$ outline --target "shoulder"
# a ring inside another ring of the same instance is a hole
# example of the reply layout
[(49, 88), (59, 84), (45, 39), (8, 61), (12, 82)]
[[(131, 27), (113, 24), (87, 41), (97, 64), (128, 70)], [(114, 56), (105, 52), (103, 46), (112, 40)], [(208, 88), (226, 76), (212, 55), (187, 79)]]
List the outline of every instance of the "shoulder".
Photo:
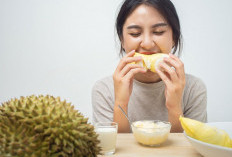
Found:
[(199, 89), (203, 89), (206, 90), (206, 86), (202, 79), (200, 79), (200, 78), (190, 74), (186, 74), (186, 88), (189, 89), (197, 89), (195, 88)]
[(207, 91), (205, 83), (199, 78), (192, 75), (187, 74), (186, 77), (186, 83), (183, 99), (183, 104), (184, 116), (189, 118), (204, 122), (208, 121), (207, 120)]
[(192, 100), (190, 99), (195, 99), (197, 97), (201, 97), (205, 99), (206, 99), (207, 95), (207, 89), (205, 83), (202, 81), (203, 80), (195, 76), (188, 74), (186, 74), (186, 83), (184, 91), (184, 98), (185, 102)]
[(97, 90), (99, 91), (104, 90), (102, 91), (107, 90), (112, 90), (114, 86), (113, 79), (113, 77), (112, 76), (109, 76), (102, 78), (96, 81), (93, 86), (92, 91), (96, 91)]
[(113, 77), (112, 76), (108, 76), (103, 78), (102, 78), (96, 81), (94, 85), (95, 86), (109, 86), (113, 85)]

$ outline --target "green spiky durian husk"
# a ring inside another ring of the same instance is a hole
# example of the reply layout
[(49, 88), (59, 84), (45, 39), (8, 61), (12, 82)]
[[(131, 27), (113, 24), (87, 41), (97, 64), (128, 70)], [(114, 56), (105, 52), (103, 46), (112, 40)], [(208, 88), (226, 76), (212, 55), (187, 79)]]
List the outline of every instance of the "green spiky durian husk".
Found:
[(100, 151), (99, 141), (92, 125), (88, 123), (88, 119), (83, 116), (79, 111), (75, 110), (73, 105), (65, 101), (61, 101), (59, 97), (56, 98), (52, 96), (42, 96), (44, 95), (36, 96), (32, 95), (27, 97), (22, 97), (19, 99), (11, 99), (10, 101), (2, 103), (0, 107), (0, 154), (5, 157), (43, 157), (76, 157), (89, 156), (93, 157), (98, 155)]

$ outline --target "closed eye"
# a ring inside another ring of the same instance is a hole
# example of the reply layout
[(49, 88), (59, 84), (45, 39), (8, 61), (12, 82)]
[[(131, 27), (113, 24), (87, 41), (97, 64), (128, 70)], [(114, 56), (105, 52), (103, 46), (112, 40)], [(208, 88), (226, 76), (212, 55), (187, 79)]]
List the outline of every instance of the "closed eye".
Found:
[(129, 33), (131, 36), (136, 37), (140, 36), (141, 33)]
[(153, 34), (158, 35), (160, 35), (164, 34), (165, 31), (156, 31), (154, 32), (153, 33)]

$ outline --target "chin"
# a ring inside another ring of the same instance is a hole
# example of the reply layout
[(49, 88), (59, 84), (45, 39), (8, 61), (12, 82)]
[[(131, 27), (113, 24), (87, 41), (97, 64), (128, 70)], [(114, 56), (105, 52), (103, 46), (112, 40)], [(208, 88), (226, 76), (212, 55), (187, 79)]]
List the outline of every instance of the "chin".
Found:
[(137, 76), (136, 75), (137, 80), (140, 80), (141, 82), (148, 83), (152, 83), (160, 81), (160, 78), (158, 74), (150, 71), (149, 69), (146, 73), (140, 73), (136, 74)]
[(144, 74), (144, 75), (149, 76), (153, 76), (157, 77), (158, 75), (158, 74), (153, 72), (149, 70), (145, 73)]

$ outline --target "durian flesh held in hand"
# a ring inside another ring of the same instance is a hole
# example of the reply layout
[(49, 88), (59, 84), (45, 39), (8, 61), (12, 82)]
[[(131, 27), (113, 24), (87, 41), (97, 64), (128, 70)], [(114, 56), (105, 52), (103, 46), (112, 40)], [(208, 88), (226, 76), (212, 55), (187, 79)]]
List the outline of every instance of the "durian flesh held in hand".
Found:
[(199, 121), (194, 120), (192, 119), (181, 117), (179, 118), (183, 129), (184, 129), (187, 135), (195, 139), (208, 143), (222, 146), (232, 148), (232, 140), (229, 136), (225, 131), (215, 127), (213, 127)]
[(134, 57), (139, 56), (140, 56), (142, 57), (142, 61), (134, 63), (137, 64), (139, 64), (140, 65), (146, 69), (151, 71), (155, 73), (156, 73), (157, 69), (159, 69), (159, 63), (164, 60), (162, 59), (165, 57), (169, 57), (169, 55), (163, 53), (159, 53), (148, 55), (139, 53), (135, 53)]
[(88, 120), (69, 103), (65, 101), (61, 101), (59, 97), (56, 98), (51, 96), (35, 96), (33, 95), (28, 97), (22, 97), (19, 99), (11, 99), (10, 101), (3, 103), (0, 107), (0, 156), (9, 157), (89, 157), (93, 157), (98, 155), (100, 151), (98, 144), (99, 142), (93, 126), (87, 122)]

